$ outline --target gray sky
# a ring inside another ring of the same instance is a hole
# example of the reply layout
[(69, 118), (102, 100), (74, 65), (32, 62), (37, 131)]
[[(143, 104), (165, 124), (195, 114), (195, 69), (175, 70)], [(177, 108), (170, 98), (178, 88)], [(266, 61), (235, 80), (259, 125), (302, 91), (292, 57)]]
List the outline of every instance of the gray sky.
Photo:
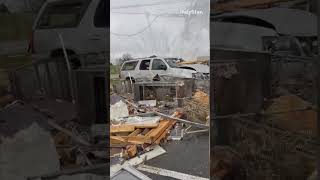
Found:
[[(111, 58), (113, 59), (120, 56), (125, 53), (129, 53), (134, 57), (144, 57), (152, 55), (181, 57), (187, 59), (194, 59), (198, 56), (209, 56), (209, 0), (111, 0)], [(196, 10), (203, 13), (191, 16), (181, 14), (180, 10)], [(191, 17), (189, 23), (185, 23), (186, 17)], [(188, 33), (185, 33), (188, 26), (189, 30)], [(191, 7), (190, 6), (193, 2), (195, 5)]]

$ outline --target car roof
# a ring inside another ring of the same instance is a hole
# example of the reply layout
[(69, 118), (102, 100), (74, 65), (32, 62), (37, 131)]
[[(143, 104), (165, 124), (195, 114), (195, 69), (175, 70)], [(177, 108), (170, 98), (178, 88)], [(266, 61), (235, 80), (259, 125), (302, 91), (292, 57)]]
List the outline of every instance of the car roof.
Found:
[(149, 57), (137, 58), (126, 61), (127, 62), (137, 61), (149, 59), (159, 58), (162, 59), (166, 59), (164, 57), (156, 56), (151, 56), (153, 57)]
[(258, 18), (269, 23), (273, 25), (278, 33), (296, 36), (317, 36), (317, 16), (309, 12), (296, 9), (292, 9), (280, 7), (273, 7), (275, 8), (262, 9), (246, 10), (228, 13), (224, 13), (213, 17), (224, 17), (241, 16), (245, 16), (249, 17)]

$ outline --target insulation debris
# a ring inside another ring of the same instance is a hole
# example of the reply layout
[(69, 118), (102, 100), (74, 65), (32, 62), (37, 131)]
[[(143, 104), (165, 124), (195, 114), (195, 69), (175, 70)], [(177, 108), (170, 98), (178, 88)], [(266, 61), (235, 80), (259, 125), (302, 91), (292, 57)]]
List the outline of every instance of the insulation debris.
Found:
[(121, 99), (119, 102), (115, 103), (115, 104), (110, 106), (110, 119), (114, 121), (118, 121), (120, 119), (118, 118), (124, 117), (129, 115), (128, 107), (126, 103), (124, 103)]
[(22, 180), (29, 176), (35, 176), (41, 174), (52, 173), (60, 170), (59, 157), (55, 147), (53, 139), (51, 137), (50, 133), (40, 128), (38, 124), (34, 123), (29, 127), (16, 133), (13, 138), (6, 138), (0, 146), (0, 179), (17, 180)]

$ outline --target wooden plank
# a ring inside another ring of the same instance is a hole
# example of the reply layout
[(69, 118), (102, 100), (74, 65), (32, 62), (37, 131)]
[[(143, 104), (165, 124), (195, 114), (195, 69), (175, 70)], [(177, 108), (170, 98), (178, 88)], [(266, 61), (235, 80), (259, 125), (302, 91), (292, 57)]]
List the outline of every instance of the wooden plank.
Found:
[(167, 135), (170, 130), (175, 125), (176, 121), (172, 120), (171, 119), (170, 124), (166, 130), (165, 128), (165, 130), (160, 136), (154, 143), (157, 144), (161, 144), (159, 143), (163, 140), (162, 139), (166, 138)]
[(114, 133), (127, 132), (131, 132), (135, 131), (135, 126), (131, 125), (121, 125), (117, 126), (111, 126), (110, 129), (110, 133)]
[(142, 129), (137, 129), (130, 134), (127, 136), (136, 136), (142, 132)]
[(148, 124), (139, 124), (135, 125), (134, 124), (135, 128), (154, 128), (158, 127), (159, 124), (157, 123), (151, 123), (153, 124), (150, 123)]
[[(176, 122), (175, 120), (162, 120), (161, 122), (160, 120), (159, 126), (157, 128), (153, 129), (149, 132), (146, 135), (146, 136), (151, 137), (152, 140), (158, 144), (159, 144), (161, 140), (165, 137), (167, 133), (172, 127)], [(183, 117), (183, 113), (177, 111), (173, 113), (171, 117), (178, 118), (179, 118)]]
[(140, 144), (148, 143), (150, 144), (152, 142), (150, 137), (142, 136), (110, 136), (110, 140), (111, 144), (121, 143), (119, 144), (123, 143)]
[(158, 127), (158, 123), (151, 123), (153, 124), (148, 123), (150, 124), (145, 124), (129, 125), (125, 124), (123, 125), (111, 126), (110, 131), (112, 133), (128, 132), (132, 132), (136, 130), (134, 129), (145, 128), (154, 128)]
[(135, 155), (136, 157), (137, 151), (137, 146), (135, 145), (130, 145), (127, 149), (127, 153), (130, 158), (134, 157)]
[(136, 166), (144, 162), (154, 158), (163, 154), (166, 152), (164, 149), (157, 145), (155, 146), (154, 146), (153, 150), (143, 154), (138, 157), (135, 157), (129, 160), (125, 161), (123, 165), (119, 164), (117, 164), (110, 166), (110, 176), (112, 176), (117, 172), (124, 166), (128, 166), (128, 165), (132, 166)]
[(141, 135), (145, 135), (149, 132), (150, 132), (151, 129), (147, 128), (145, 129), (141, 132)]
[(151, 142), (153, 142), (160, 137), (163, 132), (169, 127), (171, 121), (169, 120), (162, 120), (161, 122), (160, 120), (159, 126), (151, 131), (147, 136), (148, 137), (153, 141)]

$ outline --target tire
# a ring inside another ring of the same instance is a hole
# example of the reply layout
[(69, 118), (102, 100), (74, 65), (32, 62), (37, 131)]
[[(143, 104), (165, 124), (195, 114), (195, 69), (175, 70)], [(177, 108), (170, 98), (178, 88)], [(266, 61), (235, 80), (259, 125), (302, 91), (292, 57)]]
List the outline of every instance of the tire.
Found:
[(131, 76), (131, 80), (130, 82), (130, 78), (128, 76), (126, 79), (130, 84), (131, 82), (132, 80), (133, 85), (135, 83), (135, 79), (132, 77)]
[[(70, 65), (72, 69), (79, 69), (81, 66), (81, 61), (77, 58), (71, 58), (70, 60), (69, 58)], [(62, 50), (55, 50), (57, 51), (53, 51), (53, 53), (51, 55), (52, 58), (63, 58), (63, 59), (65, 58), (64, 54)], [(67, 53), (68, 57), (71, 56), (76, 55), (73, 51), (69, 50), (67, 50)]]

